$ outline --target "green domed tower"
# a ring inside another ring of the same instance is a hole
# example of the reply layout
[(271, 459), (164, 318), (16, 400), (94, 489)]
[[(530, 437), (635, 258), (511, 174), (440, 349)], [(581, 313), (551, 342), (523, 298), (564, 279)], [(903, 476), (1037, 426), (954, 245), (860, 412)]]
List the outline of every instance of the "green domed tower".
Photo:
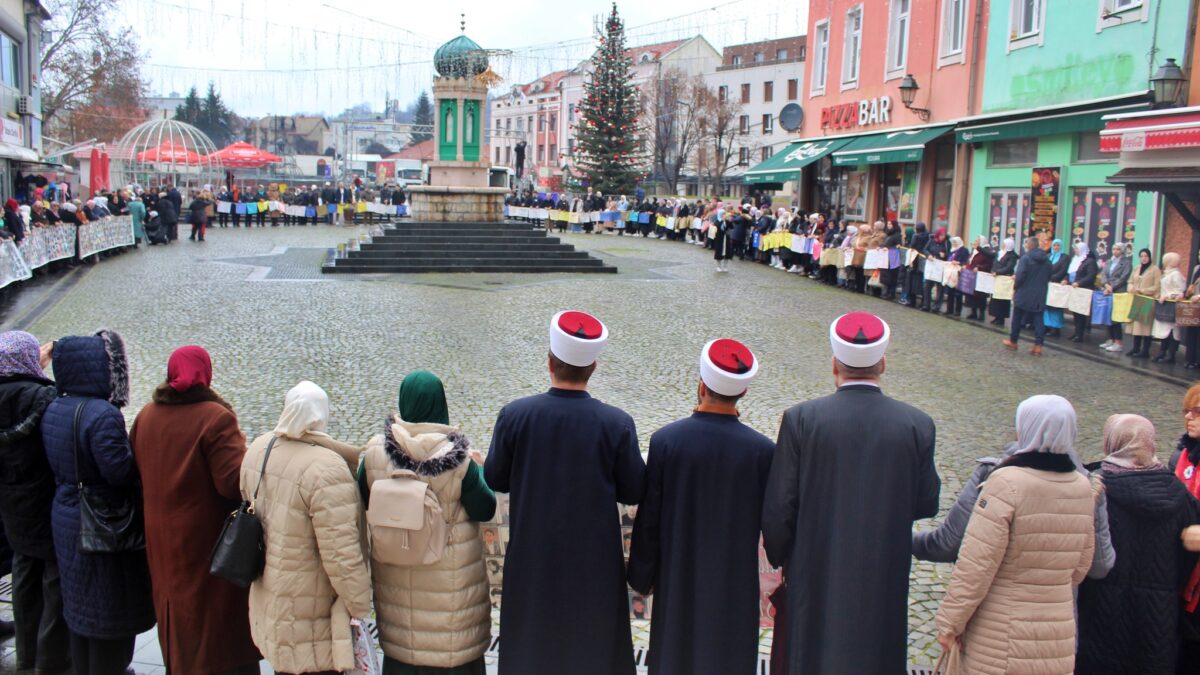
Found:
[(474, 77), (484, 72), (489, 67), (486, 51), (466, 35), (462, 34), (447, 42), (435, 51), (434, 60), (435, 68), (440, 76), (453, 78)]
[(439, 47), (434, 53), (434, 63), (437, 74), (433, 88), (437, 107), (435, 127), (437, 142), (437, 159), (449, 162), (477, 162), (481, 159), (483, 104), (487, 95), (487, 85), (476, 79), (488, 69), (487, 51), (465, 35), (465, 22), (464, 32)]

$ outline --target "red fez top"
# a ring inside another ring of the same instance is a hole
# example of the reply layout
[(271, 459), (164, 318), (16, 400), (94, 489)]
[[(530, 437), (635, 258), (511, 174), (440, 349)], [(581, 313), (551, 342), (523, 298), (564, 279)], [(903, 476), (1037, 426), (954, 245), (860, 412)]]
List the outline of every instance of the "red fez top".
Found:
[(754, 357), (751, 351), (744, 345), (737, 341), (730, 339), (720, 339), (715, 341), (709, 349), (708, 356), (714, 365), (724, 371), (737, 374), (742, 374), (750, 371), (754, 364)]
[(580, 339), (593, 340), (599, 339), (603, 334), (603, 326), (599, 320), (586, 313), (575, 311), (566, 311), (559, 317), (558, 326), (564, 333)]
[(859, 311), (846, 314), (838, 321), (835, 327), (835, 333), (840, 339), (853, 344), (863, 345), (875, 343), (882, 339), (885, 335), (886, 330), (883, 321), (873, 314)]

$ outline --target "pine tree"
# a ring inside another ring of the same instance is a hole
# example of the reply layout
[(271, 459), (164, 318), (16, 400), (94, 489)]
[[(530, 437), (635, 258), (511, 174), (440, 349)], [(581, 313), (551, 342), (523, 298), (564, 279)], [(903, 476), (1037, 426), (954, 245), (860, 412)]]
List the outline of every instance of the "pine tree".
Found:
[(591, 76), (584, 85), (584, 95), (577, 108), (579, 120), (575, 128), (578, 156), (576, 167), (591, 186), (605, 194), (627, 194), (633, 192), (639, 179), (644, 175), (643, 159), (638, 129), (638, 91), (631, 82), (632, 60), (626, 55), (624, 28), (614, 2), (612, 12), (606, 23), (606, 35), (599, 37), (599, 47), (592, 57)]
[(198, 127), (207, 134), (217, 148), (222, 148), (232, 140), (232, 132), (233, 114), (226, 106), (217, 92), (214, 84), (210, 81), (201, 111)]
[(183, 103), (177, 106), (175, 111), (174, 120), (193, 125), (199, 124), (201, 116), (201, 104), (197, 89), (193, 86), (188, 92)]
[[(416, 126), (427, 126), (432, 128), (434, 121), (434, 112), (432, 103), (427, 91), (422, 91), (416, 103), (416, 107), (413, 124)], [(411, 143), (414, 144), (433, 138), (432, 131), (420, 131), (411, 133)]]

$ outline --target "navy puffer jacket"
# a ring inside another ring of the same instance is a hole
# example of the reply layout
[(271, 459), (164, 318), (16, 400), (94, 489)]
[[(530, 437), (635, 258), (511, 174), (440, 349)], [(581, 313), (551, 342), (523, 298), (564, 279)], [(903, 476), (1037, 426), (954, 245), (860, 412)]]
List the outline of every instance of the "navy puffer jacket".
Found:
[[(89, 554), (78, 551), (80, 520), (77, 481), (82, 480), (102, 499), (140, 498), (138, 475), (120, 407), (128, 401), (128, 369), (122, 341), (116, 333), (102, 331), (92, 336), (62, 338), (54, 346), (53, 366), (59, 397), (49, 405), (42, 419), (41, 430), (49, 464), (57, 482), (51, 517), (54, 544), (61, 575), (64, 617), (71, 631), (81, 636), (102, 639), (128, 638), (150, 629), (155, 623), (148, 569), (144, 551), (115, 554)], [(73, 431), (76, 409), (81, 407), (77, 436), (81, 477), (75, 476)]]

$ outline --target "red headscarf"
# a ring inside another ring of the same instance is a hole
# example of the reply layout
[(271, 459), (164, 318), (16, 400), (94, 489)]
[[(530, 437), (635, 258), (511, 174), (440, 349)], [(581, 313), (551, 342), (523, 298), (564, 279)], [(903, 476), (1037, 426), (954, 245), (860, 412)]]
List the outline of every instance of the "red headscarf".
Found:
[(3, 206), (7, 209), (15, 211), (19, 208), (18, 202), (13, 198), (8, 198)]
[(210, 356), (207, 351), (198, 346), (190, 345), (179, 348), (173, 352), (168, 361), (168, 372), (167, 377), (169, 386), (177, 392), (184, 392), (197, 385), (210, 386), (212, 379), (212, 368)]

